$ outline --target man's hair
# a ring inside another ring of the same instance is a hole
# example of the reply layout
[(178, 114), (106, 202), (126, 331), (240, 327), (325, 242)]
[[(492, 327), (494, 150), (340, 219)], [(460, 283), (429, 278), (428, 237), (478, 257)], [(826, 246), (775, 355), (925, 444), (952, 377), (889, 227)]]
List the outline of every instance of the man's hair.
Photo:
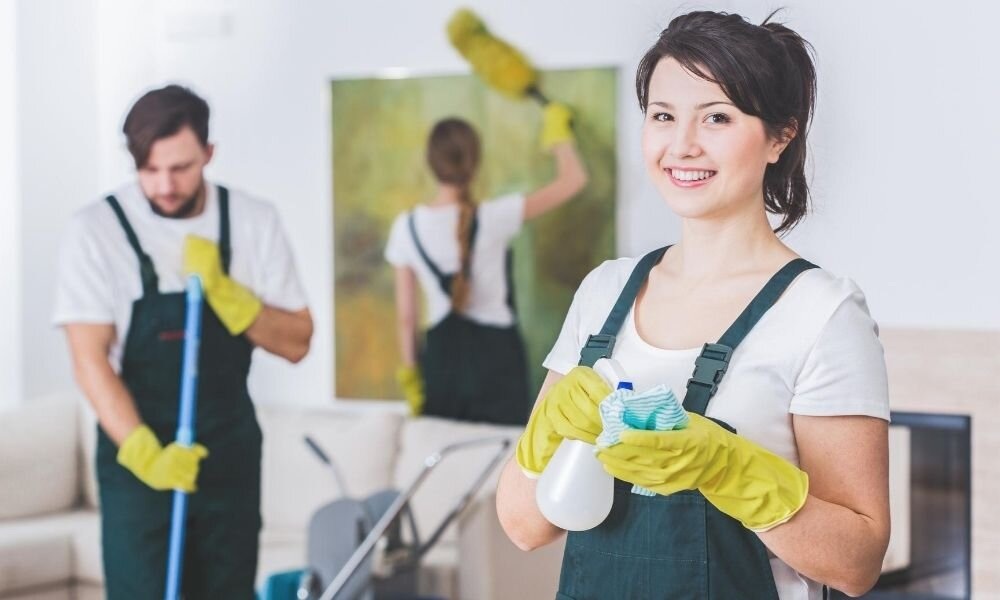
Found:
[(208, 136), (209, 106), (203, 99), (187, 88), (173, 84), (147, 92), (132, 106), (125, 119), (123, 129), (127, 142), (127, 147), (133, 158), (137, 169), (142, 168), (147, 162), (152, 146), (157, 140), (172, 136), (185, 127), (190, 127), (203, 147), (208, 145)]

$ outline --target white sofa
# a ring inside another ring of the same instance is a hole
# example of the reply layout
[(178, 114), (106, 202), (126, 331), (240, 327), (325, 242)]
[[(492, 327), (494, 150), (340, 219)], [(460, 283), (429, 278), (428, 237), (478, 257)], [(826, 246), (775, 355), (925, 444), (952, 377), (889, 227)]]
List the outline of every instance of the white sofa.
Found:
[[(91, 600), (103, 597), (96, 490), (93, 474), (94, 419), (78, 400), (34, 401), (0, 414), (0, 600)], [(361, 496), (390, 487), (405, 489), (420, 469), (425, 457), (450, 442), (500, 434), (517, 436), (518, 428), (464, 424), (428, 418), (408, 419), (388, 411), (301, 410), (284, 407), (258, 407), (258, 414), (264, 434), (262, 515), (264, 519), (258, 575), (259, 582), (272, 572), (300, 567), (304, 562), (305, 528), (314, 509), (342, 494), (325, 466), (309, 453), (301, 438), (311, 434), (339, 463), (351, 496)], [(421, 591), (462, 600), (550, 599), (555, 596), (562, 543), (530, 553), (521, 553), (502, 535), (494, 508), (495, 473), (472, 506), (426, 558), (421, 578)], [(424, 532), (435, 525), (463, 493), (494, 450), (490, 446), (448, 458), (428, 478), (413, 501), (413, 511)], [(894, 533), (884, 563), (884, 571), (902, 568), (909, 564), (909, 431), (896, 426), (890, 429), (890, 483)]]
[[(0, 413), (0, 598), (23, 600), (89, 600), (103, 597), (96, 487), (93, 474), (94, 425), (92, 416), (78, 399), (37, 400)], [(423, 464), (424, 458), (446, 444), (467, 439), (504, 434), (515, 438), (519, 428), (456, 423), (432, 418), (408, 419), (389, 411), (304, 410), (285, 407), (257, 407), (264, 434), (261, 549), (258, 572), (259, 583), (270, 573), (303, 566), (307, 523), (315, 508), (342, 495), (328, 469), (307, 450), (301, 438), (311, 434), (339, 464), (351, 496), (362, 496), (386, 488), (406, 489)], [(551, 599), (555, 594), (562, 548), (560, 543), (529, 554), (518, 551), (501, 532), (493, 505), (496, 471), (472, 505), (426, 557), (420, 579), (422, 592), (455, 599)], [(414, 515), (423, 533), (428, 533), (468, 487), (496, 449), (485, 446), (448, 457), (431, 474), (412, 501)]]

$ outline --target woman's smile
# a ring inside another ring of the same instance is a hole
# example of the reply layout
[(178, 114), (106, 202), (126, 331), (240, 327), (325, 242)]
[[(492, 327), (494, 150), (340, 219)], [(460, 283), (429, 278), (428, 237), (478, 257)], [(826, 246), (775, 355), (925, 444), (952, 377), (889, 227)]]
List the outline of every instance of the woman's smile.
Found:
[(699, 188), (708, 185), (712, 180), (718, 171), (703, 169), (664, 167), (664, 171), (675, 186), (683, 188)]

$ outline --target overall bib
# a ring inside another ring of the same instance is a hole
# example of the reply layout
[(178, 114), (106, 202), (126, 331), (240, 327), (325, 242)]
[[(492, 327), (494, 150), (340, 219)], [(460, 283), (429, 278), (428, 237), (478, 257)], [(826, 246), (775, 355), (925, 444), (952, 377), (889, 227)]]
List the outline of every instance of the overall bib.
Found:
[[(200, 351), (197, 408), (195, 419), (196, 440), (208, 448), (210, 455), (201, 462), (197, 483), (198, 491), (189, 497), (182, 590), (185, 600), (253, 598), (258, 546), (260, 486), (261, 435), (246, 384), (253, 347), (244, 336), (231, 336), (210, 308), (204, 304)], [(102, 517), (103, 558), (107, 598), (111, 600), (160, 599), (164, 594), (171, 510), (173, 492), (150, 489), (116, 461), (117, 447), (98, 425), (97, 466)], [(141, 418), (165, 445), (174, 439), (177, 424), (184, 330), (185, 292), (159, 293), (157, 274), (117, 200), (112, 196), (106, 197), (139, 260), (144, 295), (133, 303), (130, 324), (125, 343), (120, 376), (132, 396)], [(228, 273), (231, 256), (227, 189), (218, 187), (220, 219), (219, 247), (224, 271)]]
[[(425, 385), (425, 401), (424, 414), (468, 421), (521, 425), (526, 424), (530, 409), (526, 355), (524, 345), (516, 324), (506, 327), (481, 324), (452, 310), (445, 318), (428, 330), (420, 359)], [(412, 211), (409, 216), (409, 227), (412, 239), (423, 261), (434, 275), (446, 296), (450, 296), (452, 275), (443, 273), (426, 253), (417, 235)], [(507, 252), (507, 301), (512, 313), (516, 315), (510, 271), (510, 250)], [(474, 248), (479, 216), (474, 215), (470, 233), (470, 248)]]
[[(719, 511), (697, 490), (647, 497), (631, 493), (632, 484), (615, 480), (614, 504), (608, 518), (593, 530), (568, 533), (557, 600), (779, 600), (766, 550), (759, 538), (738, 521)], [(687, 387), (683, 408), (702, 416), (723, 377), (734, 349), (800, 273), (816, 266), (797, 258), (776, 273), (717, 342), (705, 344)], [(651, 268), (659, 261), (669, 247), (653, 251), (642, 258), (632, 272), (599, 334), (591, 335), (581, 353), (580, 365), (591, 366), (600, 358), (612, 357), (615, 338)], [(715, 421), (734, 432), (727, 423)]]

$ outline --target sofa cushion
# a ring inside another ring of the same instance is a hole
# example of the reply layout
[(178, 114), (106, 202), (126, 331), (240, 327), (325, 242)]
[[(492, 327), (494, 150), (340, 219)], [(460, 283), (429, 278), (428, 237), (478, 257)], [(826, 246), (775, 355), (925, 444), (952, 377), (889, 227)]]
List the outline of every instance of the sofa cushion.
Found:
[(0, 520), (40, 515), (70, 508), (78, 499), (76, 406), (64, 399), (53, 398), (32, 400), (4, 410), (0, 415), (0, 476)]
[(103, 572), (100, 519), (100, 513), (96, 510), (87, 508), (75, 512), (72, 533), (71, 545), (74, 577), (77, 582), (86, 584), (103, 585)]
[(82, 499), (85, 507), (96, 508), (100, 505), (96, 479), (96, 465), (95, 461), (97, 432), (97, 422), (96, 415), (86, 399), (80, 394), (76, 394), (73, 398), (78, 407), (77, 414), (77, 421), (80, 450), (78, 454), (78, 469), (80, 474)]
[(73, 600), (106, 600), (106, 597), (103, 586), (83, 583), (78, 583), (71, 589), (72, 595), (69, 597)]
[[(471, 486), (498, 450), (498, 445), (490, 444), (457, 451), (445, 457), (424, 480), (411, 500), (411, 505), (422, 536), (428, 537)], [(400, 453), (394, 476), (394, 485), (401, 490), (408, 489), (424, 466), (426, 458), (447, 445), (455, 442), (499, 436), (508, 437), (512, 442), (509, 454), (513, 454), (513, 447), (523, 427), (461, 422), (431, 417), (407, 419), (402, 430)], [(494, 493), (502, 460), (478, 492), (477, 499), (485, 498)], [(449, 543), (457, 542), (454, 522), (445, 533), (442, 540)]]
[(398, 439), (401, 415), (384, 411), (370, 412), (349, 412), (276, 406), (258, 406), (258, 416), (264, 435), (262, 486), (262, 512), (265, 530), (271, 535), (304, 535), (310, 517), (319, 506), (346, 494), (338, 486), (329, 468), (317, 459), (302, 441), (305, 434), (312, 436), (338, 466), (348, 488), (346, 496), (362, 497), (392, 485), (392, 471), (398, 448)]
[[(84, 597), (76, 595), (76, 590), (69, 586), (60, 585), (55, 587), (49, 586), (41, 589), (37, 588), (27, 591), (21, 592), (17, 592), (10, 596), (6, 595), (1, 596), (5, 600), (84, 600)], [(89, 598), (103, 598), (103, 594), (99, 596), (92, 596)]]
[(72, 511), (49, 516), (24, 518), (0, 522), (0, 595), (10, 591), (63, 583), (69, 585), (75, 574), (75, 549), (77, 536), (82, 532), (97, 526), (98, 516), (92, 511)]
[(70, 582), (72, 574), (72, 566), (69, 536), (64, 534), (37, 535), (8, 537), (4, 531), (0, 531), (0, 593), (16, 590), (22, 590), (41, 585)]

